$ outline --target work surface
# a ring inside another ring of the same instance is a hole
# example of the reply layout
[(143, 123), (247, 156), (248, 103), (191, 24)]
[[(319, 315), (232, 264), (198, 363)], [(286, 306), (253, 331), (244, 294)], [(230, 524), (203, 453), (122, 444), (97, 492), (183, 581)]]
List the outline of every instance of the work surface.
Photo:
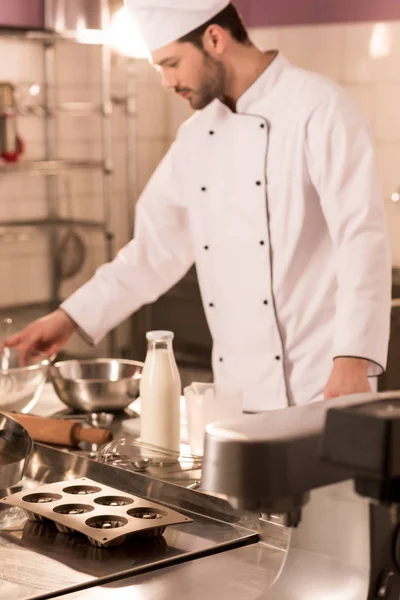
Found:
[[(285, 551), (258, 543), (258, 536), (252, 528), (244, 528), (238, 517), (228, 513), (224, 514), (219, 501), (180, 487), (98, 463), (88, 458), (37, 444), (28, 469), (25, 485), (30, 487), (37, 482), (50, 482), (84, 476), (131, 493), (173, 506), (193, 519), (193, 523), (168, 527), (163, 536), (112, 549), (103, 549), (92, 547), (86, 539), (60, 533), (51, 525), (21, 520), (9, 525), (4, 518), (5, 505), (0, 505), (0, 525), (4, 528), (0, 533), (0, 597), (9, 600), (36, 600), (57, 597), (88, 600), (108, 598), (194, 599), (206, 597), (210, 600), (225, 598), (235, 599), (259, 598), (269, 588), (283, 561)], [(51, 414), (63, 407), (47, 388), (43, 403), (36, 407), (36, 414)], [(245, 524), (254, 524), (245, 518)]]
[(63, 600), (207, 600), (268, 600), (268, 592), (282, 564), (282, 551), (264, 547), (259, 543), (197, 560), (151, 573), (122, 580), (107, 586), (100, 586), (80, 592), (62, 596)]
[(30, 461), (25, 482), (29, 489), (36, 482), (68, 481), (75, 477), (85, 477), (135, 495), (145, 497), (156, 495), (159, 503), (170, 504), (176, 493), (176, 503), (181, 503), (178, 510), (192, 518), (193, 522), (168, 527), (163, 535), (152, 539), (141, 539), (116, 548), (103, 549), (94, 547), (83, 537), (71, 534), (59, 533), (52, 524), (28, 521), (17, 515), (17, 519), (10, 519), (9, 508), (0, 504), (0, 597), (9, 600), (28, 600), (53, 597), (61, 592), (81, 586), (93, 585), (99, 579), (104, 582), (166, 566), (246, 544), (257, 542), (257, 534), (245, 528), (193, 512), (183, 506), (179, 487), (160, 482), (155, 494), (151, 494), (151, 479), (41, 445), (37, 445)]

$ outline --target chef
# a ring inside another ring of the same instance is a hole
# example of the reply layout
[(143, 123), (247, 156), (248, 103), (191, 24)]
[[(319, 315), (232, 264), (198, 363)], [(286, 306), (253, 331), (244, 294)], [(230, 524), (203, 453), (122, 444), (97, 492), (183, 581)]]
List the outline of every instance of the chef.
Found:
[(149, 181), (137, 204), (134, 239), (120, 251), (114, 261), (99, 268), (93, 278), (65, 301), (58, 310), (35, 322), (5, 342), (20, 349), (22, 359), (35, 352), (55, 353), (62, 348), (76, 328), (95, 345), (108, 331), (144, 305), (155, 301), (196, 265), (205, 312), (213, 340), (213, 380), (238, 385), (243, 390), (245, 411), (255, 412), (282, 408), (346, 394), (370, 391), (386, 366), (390, 313), (390, 261), (383, 206), (370, 129), (353, 101), (344, 90), (322, 76), (293, 67), (279, 51), (261, 52), (250, 40), (235, 7), (226, 0), (125, 0), (126, 5), (141, 31), (164, 87), (185, 97), (196, 112), (179, 130), (176, 140)]

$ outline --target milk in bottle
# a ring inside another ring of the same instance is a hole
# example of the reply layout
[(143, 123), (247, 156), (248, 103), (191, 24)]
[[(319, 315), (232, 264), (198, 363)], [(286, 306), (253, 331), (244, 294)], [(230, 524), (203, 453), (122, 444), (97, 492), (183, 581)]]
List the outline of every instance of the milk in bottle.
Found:
[(151, 331), (146, 334), (148, 345), (147, 352), (140, 385), (141, 413), (141, 431), (140, 436), (142, 442), (162, 447), (179, 453), (180, 445), (180, 406), (181, 384), (180, 378), (173, 351), (172, 343), (174, 335), (171, 331)]

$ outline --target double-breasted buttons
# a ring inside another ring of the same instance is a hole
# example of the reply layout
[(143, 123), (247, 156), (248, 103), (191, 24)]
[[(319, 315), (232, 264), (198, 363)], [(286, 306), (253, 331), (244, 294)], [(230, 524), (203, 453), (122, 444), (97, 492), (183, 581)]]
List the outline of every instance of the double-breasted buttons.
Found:
[[(259, 245), (261, 246), (265, 246), (265, 240), (259, 240)], [(268, 306), (269, 302), (266, 298), (265, 300), (264, 298), (263, 303), (264, 306)], [(262, 185), (262, 181), (261, 180), (257, 180), (256, 183), (257, 186), (261, 186)], [(260, 128), (265, 128), (265, 123), (261, 123), (260, 126)]]
[[(258, 238), (257, 244), (264, 249), (267, 247), (267, 240)], [(262, 188), (264, 181), (263, 177), (259, 178), (261, 179), (256, 179), (253, 184), (258, 187)], [(269, 307), (271, 301), (267, 298), (261, 298), (262, 306)], [(266, 122), (259, 122), (256, 126), (265, 131), (267, 127)], [(207, 243), (202, 246), (203, 250), (207, 252), (210, 251), (210, 245)], [(209, 309), (215, 309), (215, 303), (211, 301), (207, 303)], [(216, 133), (214, 129), (209, 129), (207, 133), (211, 137), (215, 135)], [(202, 193), (208, 192), (208, 189), (206, 185), (202, 185), (200, 189)], [(220, 364), (224, 363), (224, 356), (218, 356), (217, 360)], [(280, 361), (282, 356), (277, 355), (273, 356), (273, 360)]]

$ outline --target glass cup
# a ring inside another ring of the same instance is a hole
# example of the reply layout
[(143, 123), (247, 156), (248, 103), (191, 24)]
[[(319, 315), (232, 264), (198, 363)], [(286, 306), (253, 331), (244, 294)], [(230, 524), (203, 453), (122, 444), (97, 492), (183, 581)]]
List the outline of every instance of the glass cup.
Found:
[(242, 416), (243, 408), (242, 393), (240, 389), (228, 385), (193, 382), (192, 384), (184, 389), (186, 416), (188, 436), (188, 442), (192, 455), (202, 456), (204, 453), (204, 439), (206, 427), (209, 423), (234, 419)]

